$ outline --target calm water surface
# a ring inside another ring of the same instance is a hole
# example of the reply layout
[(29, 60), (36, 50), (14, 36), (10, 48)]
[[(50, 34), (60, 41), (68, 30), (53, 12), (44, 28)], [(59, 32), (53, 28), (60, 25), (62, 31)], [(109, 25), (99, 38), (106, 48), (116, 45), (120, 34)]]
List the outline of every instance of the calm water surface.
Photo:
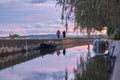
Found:
[[(77, 68), (77, 64), (79, 61), (79, 60), (81, 56), (85, 63), (89, 57), (93, 57), (94, 56), (94, 52), (93, 54), (92, 50), (90, 55), (86, 54), (88, 53), (87, 46), (76, 46), (78, 47), (67, 48), (69, 49), (58, 50), (52, 53), (53, 54), (48, 54), (43, 56), (39, 56), (35, 58), (28, 60), (24, 62), (22, 62), (18, 64), (11, 66), (7, 68), (3, 69), (0, 70), (0, 80), (65, 80), (65, 69), (69, 70), (68, 71), (68, 80), (73, 80), (74, 78), (74, 72), (73, 70)], [(25, 53), (27, 54), (23, 54), (26, 56), (30, 53)], [(22, 55), (21, 53), (20, 55)], [(19, 58), (18, 56), (17, 58)], [(0, 61), (1, 63), (1, 59)]]

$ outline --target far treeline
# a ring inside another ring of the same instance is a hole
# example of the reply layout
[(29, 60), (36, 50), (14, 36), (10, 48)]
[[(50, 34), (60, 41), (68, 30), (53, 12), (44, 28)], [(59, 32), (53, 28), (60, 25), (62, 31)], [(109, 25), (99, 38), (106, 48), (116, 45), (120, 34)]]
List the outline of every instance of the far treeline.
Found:
[(59, 5), (63, 8), (62, 9), (61, 19), (66, 22), (65, 23), (66, 29), (67, 27), (67, 23), (70, 18), (74, 15), (74, 20), (75, 24), (78, 24), (76, 25), (81, 27), (79, 28), (87, 28), (88, 31), (91, 31), (92, 28), (99, 30), (100, 30), (104, 27), (107, 26), (108, 30), (108, 35), (111, 34), (113, 34), (115, 29), (119, 27), (120, 27), (120, 0), (55, 0), (57, 1), (57, 5)]

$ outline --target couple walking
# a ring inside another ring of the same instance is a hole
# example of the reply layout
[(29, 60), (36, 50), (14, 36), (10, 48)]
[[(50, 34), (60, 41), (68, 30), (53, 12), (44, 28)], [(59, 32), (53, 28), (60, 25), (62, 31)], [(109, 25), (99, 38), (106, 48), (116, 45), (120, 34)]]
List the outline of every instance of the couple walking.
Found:
[[(60, 34), (61, 34), (60, 30), (57, 30), (56, 35), (58, 39), (60, 38)], [(64, 31), (61, 33), (63, 34), (63, 38), (67, 37), (66, 36), (66, 32)]]

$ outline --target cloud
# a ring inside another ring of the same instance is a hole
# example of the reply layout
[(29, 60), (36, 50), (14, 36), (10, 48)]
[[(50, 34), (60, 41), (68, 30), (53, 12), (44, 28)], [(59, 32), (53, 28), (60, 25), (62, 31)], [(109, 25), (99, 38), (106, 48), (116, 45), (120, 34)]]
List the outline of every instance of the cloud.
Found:
[(11, 3), (18, 2), (29, 3), (33, 4), (46, 3), (55, 3), (56, 0), (0, 0), (0, 3)]
[(29, 24), (23, 24), (19, 26), (24, 29), (28, 29), (32, 28), (32, 23), (31, 25)]
[(21, 1), (29, 3), (43, 3), (47, 1), (48, 0), (21, 0)]
[(57, 0), (19, 0), (26, 3), (31, 3), (35, 4), (42, 3), (53, 3)]
[(10, 2), (19, 1), (17, 0), (0, 0), (1, 3), (6, 2)]
[[(23, 3), (25, 2), (23, 1), (27, 1), (25, 0), (3, 0), (4, 2), (6, 1), (6, 3), (1, 4), (0, 7), (0, 20), (1, 34), (3, 34), (4, 32), (2, 31), (5, 31), (5, 35), (6, 34), (14, 33), (18, 33), (23, 35), (23, 34), (27, 35), (32, 34), (36, 34), (51, 33), (55, 33), (57, 29), (63, 30), (63, 25), (61, 25), (60, 15), (61, 11), (59, 10), (60, 9), (56, 10), (57, 8), (55, 6), (55, 2), (53, 3), (49, 3), (49, 1), (55, 1), (53, 0), (44, 0), (47, 2), (36, 4)], [(29, 1), (33, 1), (35, 0), (31, 0)], [(45, 1), (43, 0), (42, 0), (40, 1)], [(27, 0), (28, 1), (30, 0)]]
[(0, 24), (0, 28), (2, 25), (2, 28), (0, 30), (0, 36), (4, 35), (8, 36), (9, 34), (13, 34), (18, 33), (16, 34), (24, 35), (26, 33), (26, 29), (22, 27), (19, 26), (21, 25), (14, 25), (16, 24), (12, 25), (14, 24), (4, 25)]
[(5, 3), (0, 5), (0, 11), (1, 9), (0, 16), (0, 23), (32, 23), (41, 22), (45, 23), (44, 22), (53, 20), (57, 18), (60, 18), (59, 10), (58, 12), (55, 7), (55, 4), (51, 3), (47, 3), (35, 4), (28, 4), (16, 2), (14, 3)]

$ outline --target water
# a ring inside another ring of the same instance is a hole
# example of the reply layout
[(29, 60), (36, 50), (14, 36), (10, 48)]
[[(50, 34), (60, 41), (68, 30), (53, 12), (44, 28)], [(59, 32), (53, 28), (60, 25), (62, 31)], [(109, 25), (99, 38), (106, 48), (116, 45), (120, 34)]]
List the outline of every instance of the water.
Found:
[(111, 68), (111, 67), (108, 60), (106, 55), (103, 55), (101, 52), (100, 55), (98, 55), (99, 53), (94, 53), (93, 47), (91, 45), (90, 48), (90, 53), (87, 48), (89, 46), (85, 45), (83, 46), (75, 46), (77, 47), (68, 48), (60, 50), (56, 49), (44, 50), (33, 51), (25, 53), (18, 53), (11, 55), (4, 55), (0, 57), (0, 80), (76, 80), (74, 79), (79, 80), (108, 80), (110, 79), (110, 75), (109, 72)]
[[(87, 46), (79, 46), (75, 47), (61, 50), (58, 50), (50, 52), (50, 54), (42, 55), (42, 57), (40, 51), (36, 51), (24, 54), (18, 53), (20, 54), (11, 55), (6, 57), (2, 57), (0, 60), (1, 67), (0, 74), (0, 80), (65, 80), (65, 68), (68, 72), (68, 80), (70, 80), (74, 79), (74, 72), (73, 70), (77, 68), (77, 62), (78, 62), (80, 57), (83, 57), (85, 62), (87, 62), (88, 55), (87, 54)], [(92, 51), (90, 56), (94, 56), (94, 54)]]

